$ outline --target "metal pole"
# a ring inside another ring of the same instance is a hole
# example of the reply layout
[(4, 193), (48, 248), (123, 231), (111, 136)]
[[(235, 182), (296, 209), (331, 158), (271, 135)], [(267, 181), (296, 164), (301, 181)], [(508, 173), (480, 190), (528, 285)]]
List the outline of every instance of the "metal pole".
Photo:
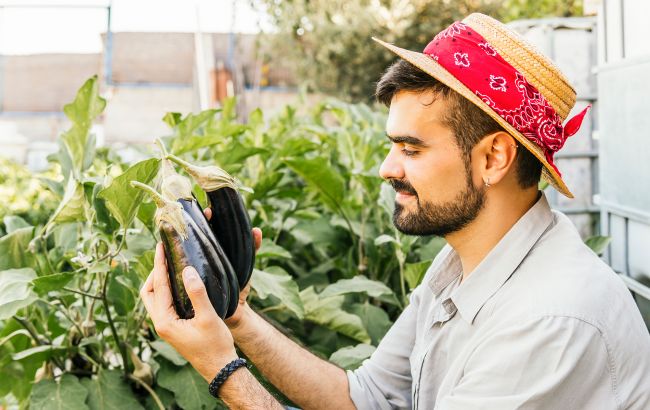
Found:
[(112, 2), (109, 2), (108, 6), (106, 7), (107, 11), (107, 23), (106, 42), (104, 56), (104, 66), (105, 80), (107, 85), (113, 85), (112, 74), (112, 68), (113, 46), (113, 40), (111, 20)]

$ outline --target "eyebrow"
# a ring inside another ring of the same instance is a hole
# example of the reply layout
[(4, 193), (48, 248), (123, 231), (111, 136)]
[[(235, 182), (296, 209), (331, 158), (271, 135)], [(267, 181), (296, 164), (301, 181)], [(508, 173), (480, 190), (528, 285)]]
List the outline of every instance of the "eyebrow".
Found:
[(386, 133), (386, 137), (393, 143), (403, 143), (411, 145), (417, 147), (424, 148), (428, 147), (428, 145), (418, 138), (409, 136), (391, 136)]

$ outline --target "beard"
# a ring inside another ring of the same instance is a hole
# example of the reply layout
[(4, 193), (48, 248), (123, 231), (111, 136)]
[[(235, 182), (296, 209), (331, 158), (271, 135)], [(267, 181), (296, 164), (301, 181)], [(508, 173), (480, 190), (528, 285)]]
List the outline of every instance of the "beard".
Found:
[(483, 186), (476, 188), (472, 182), (471, 171), (467, 169), (466, 178), (467, 183), (464, 190), (458, 194), (454, 200), (446, 203), (436, 204), (420, 200), (415, 190), (407, 181), (399, 180), (390, 180), (391, 185), (397, 191), (413, 194), (417, 202), (417, 209), (413, 211), (408, 211), (396, 201), (393, 216), (393, 222), (397, 229), (404, 234), (420, 236), (434, 235), (442, 237), (461, 230), (476, 218), (485, 203), (485, 190)]

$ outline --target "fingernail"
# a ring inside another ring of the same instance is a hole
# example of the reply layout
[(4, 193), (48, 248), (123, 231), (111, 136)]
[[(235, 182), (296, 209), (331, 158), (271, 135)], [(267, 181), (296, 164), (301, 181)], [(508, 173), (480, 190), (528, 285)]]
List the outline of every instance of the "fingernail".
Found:
[(202, 284), (197, 272), (194, 267), (188, 266), (183, 271), (183, 277), (186, 284), (193, 288), (198, 286), (202, 286)]

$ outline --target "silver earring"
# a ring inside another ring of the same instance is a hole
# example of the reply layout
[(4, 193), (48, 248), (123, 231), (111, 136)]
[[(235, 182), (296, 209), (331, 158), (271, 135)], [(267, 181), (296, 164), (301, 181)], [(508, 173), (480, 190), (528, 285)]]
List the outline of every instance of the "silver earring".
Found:
[(483, 183), (485, 183), (485, 187), (490, 187), (491, 185), (489, 181), (489, 176), (486, 181)]

